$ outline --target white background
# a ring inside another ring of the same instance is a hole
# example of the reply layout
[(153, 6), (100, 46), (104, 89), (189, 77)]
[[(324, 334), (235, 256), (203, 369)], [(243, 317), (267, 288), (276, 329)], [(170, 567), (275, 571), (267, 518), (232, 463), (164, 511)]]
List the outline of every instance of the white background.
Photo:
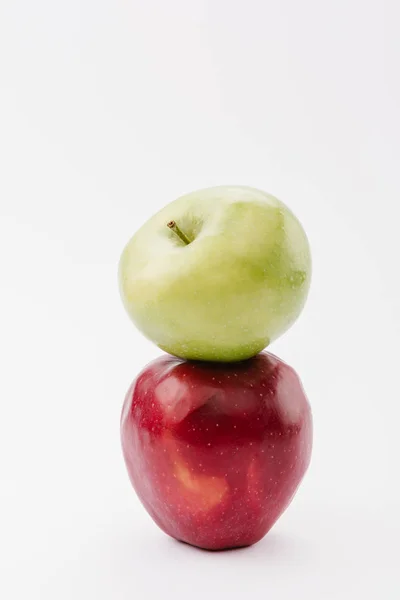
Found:
[[(399, 514), (399, 272), (400, 6), (397, 0), (245, 0), (68, 0), (1, 0), (0, 5), (0, 338), (1, 350), (0, 401), (0, 596), (6, 600), (121, 600), (254, 598), (336, 600), (399, 599)], [(119, 441), (119, 415), (125, 391), (139, 369), (159, 352), (132, 327), (119, 299), (115, 272), (122, 247), (135, 229), (164, 204), (193, 189), (234, 182), (262, 188), (284, 200), (301, 219), (311, 241), (314, 263), (312, 290), (301, 320), (270, 349), (298, 369), (314, 411), (315, 439), (312, 466), (294, 503), (264, 540), (250, 549), (214, 554), (174, 543), (155, 527), (135, 497), (124, 468)]]

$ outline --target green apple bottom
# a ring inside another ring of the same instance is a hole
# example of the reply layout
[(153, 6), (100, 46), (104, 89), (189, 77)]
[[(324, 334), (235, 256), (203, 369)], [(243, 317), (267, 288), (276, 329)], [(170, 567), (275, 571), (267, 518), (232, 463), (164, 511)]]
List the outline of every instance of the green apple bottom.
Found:
[(244, 360), (256, 355), (289, 328), (298, 317), (304, 305), (310, 284), (311, 260), (307, 237), (299, 221), (283, 203), (271, 195), (253, 188), (237, 186), (221, 186), (197, 191), (179, 198), (166, 206), (146, 222), (134, 235), (123, 250), (119, 267), (119, 281), (122, 300), (129, 315), (140, 331), (160, 348), (171, 354), (186, 359), (227, 362)]

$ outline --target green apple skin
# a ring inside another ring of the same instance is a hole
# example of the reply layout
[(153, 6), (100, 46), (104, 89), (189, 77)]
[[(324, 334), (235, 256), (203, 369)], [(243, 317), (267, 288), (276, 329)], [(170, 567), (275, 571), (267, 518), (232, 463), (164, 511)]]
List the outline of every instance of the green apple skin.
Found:
[[(255, 355), (288, 329), (298, 317), (304, 305), (310, 284), (311, 260), (307, 237), (299, 221), (283, 203), (271, 195), (253, 188), (238, 186), (220, 186), (197, 191), (181, 197), (166, 206), (146, 222), (134, 235), (123, 250), (119, 266), (119, 281), (122, 300), (129, 315), (140, 331), (166, 352), (185, 359), (231, 362), (247, 359)], [(167, 225), (172, 219), (191, 242), (186, 243)]]

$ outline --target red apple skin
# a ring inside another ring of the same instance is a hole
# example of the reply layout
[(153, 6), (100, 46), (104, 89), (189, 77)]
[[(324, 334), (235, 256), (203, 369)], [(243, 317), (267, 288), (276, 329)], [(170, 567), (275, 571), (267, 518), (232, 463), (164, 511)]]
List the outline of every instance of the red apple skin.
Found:
[(312, 445), (312, 419), (310, 407), (298, 376), (292, 368), (270, 353), (263, 352), (250, 360), (228, 364), (185, 361), (166, 355), (150, 363), (133, 382), (126, 396), (121, 417), (121, 433), (123, 453), (132, 484), (145, 508), (164, 532), (177, 539), (205, 549), (216, 550), (250, 545), (260, 540), (269, 530), (291, 501), (309, 465)]

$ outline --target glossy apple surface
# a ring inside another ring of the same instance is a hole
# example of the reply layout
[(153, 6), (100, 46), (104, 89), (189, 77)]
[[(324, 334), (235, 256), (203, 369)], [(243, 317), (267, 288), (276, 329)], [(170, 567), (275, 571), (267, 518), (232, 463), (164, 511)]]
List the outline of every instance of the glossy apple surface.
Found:
[(292, 368), (271, 354), (263, 353), (247, 361), (224, 365), (219, 363), (186, 362), (166, 355), (151, 363), (141, 372), (128, 391), (121, 415), (121, 434), (123, 453), (132, 484), (144, 506), (157, 524), (170, 536), (193, 545), (213, 550), (251, 545), (262, 538), (289, 504), (309, 464), (312, 444), (312, 420), (310, 408), (298, 376)]
[[(300, 313), (305, 302), (310, 283), (311, 263), (308, 241), (302, 226), (290, 210), (281, 202), (269, 194), (252, 188), (229, 186), (223, 186), (198, 191), (184, 196), (169, 204), (142, 226), (128, 243), (122, 254), (119, 267), (119, 281), (122, 300), (129, 315), (142, 333), (164, 350), (182, 358), (226, 362), (242, 360), (255, 355), (291, 326)], [(172, 221), (178, 226), (182, 236), (168, 226)]]

